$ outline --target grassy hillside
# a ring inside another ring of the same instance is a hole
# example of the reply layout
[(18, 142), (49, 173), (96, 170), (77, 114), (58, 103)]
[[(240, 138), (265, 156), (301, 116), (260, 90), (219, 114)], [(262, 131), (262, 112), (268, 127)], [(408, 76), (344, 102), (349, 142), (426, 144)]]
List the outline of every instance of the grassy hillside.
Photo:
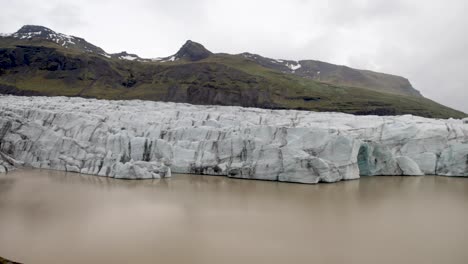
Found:
[(403, 95), (422, 97), (419, 91), (413, 88), (410, 82), (406, 79), (402, 77), (388, 74), (350, 68), (350, 67), (332, 64), (324, 62), (312, 60), (305, 60), (297, 61), (272, 59), (263, 57), (259, 55), (247, 53), (238, 55), (264, 67), (269, 69), (273, 69), (285, 73), (290, 73), (305, 78), (335, 85), (364, 88), (381, 92)]
[(438, 118), (461, 118), (467, 115), (422, 97), (391, 94), (368, 89), (329, 84), (264, 67), (245, 57), (236, 55), (212, 54), (200, 60), (183, 59), (172, 62), (145, 62), (121, 60), (64, 48), (49, 42), (35, 40), (21, 41), (9, 38), (0, 38), (0, 92), (21, 95), (73, 96), (92, 97), (106, 99), (137, 99), (182, 102), (197, 104), (233, 105), (279, 109), (296, 109), (320, 111), (334, 111), (357, 114), (374, 114), (383, 115), (410, 114)]

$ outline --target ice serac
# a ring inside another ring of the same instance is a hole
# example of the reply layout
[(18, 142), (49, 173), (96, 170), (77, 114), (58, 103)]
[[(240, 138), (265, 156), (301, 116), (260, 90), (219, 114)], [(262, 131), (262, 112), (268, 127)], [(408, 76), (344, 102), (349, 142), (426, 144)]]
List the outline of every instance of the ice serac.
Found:
[(270, 110), (250, 108), (219, 106), (199, 106), (184, 104), (138, 101), (111, 101), (91, 99), (56, 97), (28, 97), (0, 96), (0, 171), (6, 171), (21, 165), (83, 173), (116, 178), (145, 179), (168, 177), (173, 173), (188, 173), (226, 176), (230, 177), (306, 183), (332, 182), (376, 175), (427, 175), (468, 176), (468, 124), (463, 120), (439, 120), (410, 116), (383, 117), (373, 116), (356, 116), (338, 113), (320, 113), (290, 110)]

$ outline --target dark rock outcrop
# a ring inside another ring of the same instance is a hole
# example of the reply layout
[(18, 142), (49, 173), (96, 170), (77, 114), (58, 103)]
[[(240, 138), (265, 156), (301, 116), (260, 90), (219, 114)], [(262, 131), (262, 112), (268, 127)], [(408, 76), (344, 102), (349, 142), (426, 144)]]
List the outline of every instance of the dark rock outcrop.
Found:
[(190, 61), (196, 61), (204, 59), (209, 57), (209, 56), (213, 54), (202, 45), (198, 43), (188, 40), (182, 47), (175, 55), (176, 60), (177, 59), (186, 59)]

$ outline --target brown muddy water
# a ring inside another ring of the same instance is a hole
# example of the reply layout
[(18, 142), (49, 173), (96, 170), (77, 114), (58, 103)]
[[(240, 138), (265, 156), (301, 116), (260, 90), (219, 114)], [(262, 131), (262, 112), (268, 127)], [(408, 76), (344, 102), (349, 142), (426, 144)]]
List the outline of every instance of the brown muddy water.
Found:
[(38, 170), (19, 170), (0, 177), (0, 256), (24, 263), (167, 263), (330, 263), (468, 263), (468, 178), (430, 177), (369, 177), (358, 180), (329, 184), (307, 185), (231, 179), (224, 177), (189, 175), (175, 175), (172, 179), (137, 181), (126, 181), (54, 171)]

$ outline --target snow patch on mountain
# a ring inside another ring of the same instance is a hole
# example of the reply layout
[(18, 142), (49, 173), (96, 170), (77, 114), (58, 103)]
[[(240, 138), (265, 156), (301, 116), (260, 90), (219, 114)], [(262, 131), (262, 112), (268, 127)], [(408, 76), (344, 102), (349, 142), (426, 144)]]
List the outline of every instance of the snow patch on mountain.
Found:
[(294, 72), (303, 66), (298, 62), (292, 63), (287, 62), (289, 63), (286, 63), (286, 66), (293, 72)]
[(242, 53), (244, 54), (240, 54), (244, 57), (250, 59), (257, 60), (259, 56), (254, 54), (246, 53)]
[(173, 62), (179, 59), (175, 57), (177, 56), (171, 56), (171, 57), (160, 60), (160, 62)]
[(133, 60), (137, 60), (139, 58), (136, 56), (131, 55), (127, 55), (125, 56), (121, 56), (120, 59), (128, 60), (133, 61)]
[(10, 35), (12, 37), (22, 39), (32, 39), (36, 37), (40, 37), (49, 40), (67, 48), (71, 47), (72, 45), (76, 45), (77, 39), (77, 38), (72, 36), (60, 33), (52, 32), (54, 31), (50, 31), (38, 30), (40, 31), (30, 32), (24, 32), (26, 33), (17, 32)]

